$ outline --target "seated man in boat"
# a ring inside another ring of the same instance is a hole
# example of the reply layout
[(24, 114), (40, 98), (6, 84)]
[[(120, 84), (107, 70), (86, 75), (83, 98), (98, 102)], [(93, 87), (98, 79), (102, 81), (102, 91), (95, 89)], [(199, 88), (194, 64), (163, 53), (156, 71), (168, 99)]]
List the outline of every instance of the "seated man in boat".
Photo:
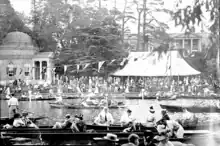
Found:
[(35, 129), (39, 129), (38, 126), (33, 123), (28, 117), (28, 112), (23, 112), (22, 115), (21, 120), (22, 118), (22, 120), (25, 124), (26, 127), (35, 128)]
[(63, 129), (70, 128), (72, 124), (71, 118), (70, 114), (67, 114), (65, 117), (65, 119), (63, 123), (59, 122), (56, 122), (54, 126), (53, 125), (53, 129)]
[(86, 130), (86, 125), (84, 121), (83, 120), (83, 115), (81, 114), (79, 115), (75, 115), (75, 117), (74, 121), (71, 126), (71, 129), (75, 131), (73, 132), (85, 132)]
[(122, 146), (139, 146), (140, 142), (139, 141), (140, 137), (136, 134), (133, 133), (129, 135), (128, 138), (128, 143), (123, 144)]
[(15, 113), (14, 117), (13, 126), (13, 127), (18, 128), (22, 127), (26, 127), (24, 121), (22, 119), (20, 114), (19, 113)]
[(160, 134), (156, 136), (155, 137), (154, 139), (160, 142), (158, 144), (157, 146), (174, 146), (172, 142), (170, 140), (169, 142), (169, 137), (167, 133), (168, 132), (160, 132), (162, 133), (158, 133)]
[(126, 113), (123, 114), (120, 120), (121, 126), (129, 127), (127, 126), (132, 125), (135, 129), (135, 120), (137, 120), (133, 117), (132, 112), (129, 108)]
[(88, 96), (85, 102), (86, 102), (87, 105), (97, 105), (98, 103), (97, 99), (91, 99), (91, 96)]
[(100, 114), (97, 116), (94, 122), (95, 124), (103, 126), (108, 126), (113, 124), (114, 122), (114, 120), (112, 114), (110, 113), (108, 108), (106, 107), (104, 107)]
[(145, 126), (150, 127), (155, 127), (156, 123), (156, 118), (155, 111), (153, 107), (154, 106), (150, 106), (150, 107), (149, 111), (147, 115), (146, 122)]
[(42, 95), (38, 90), (35, 96), (36, 99), (43, 99), (43, 96)]
[(62, 94), (58, 94), (58, 97), (57, 95), (55, 103), (62, 104), (63, 104), (63, 100), (61, 99), (63, 99), (61, 95)]

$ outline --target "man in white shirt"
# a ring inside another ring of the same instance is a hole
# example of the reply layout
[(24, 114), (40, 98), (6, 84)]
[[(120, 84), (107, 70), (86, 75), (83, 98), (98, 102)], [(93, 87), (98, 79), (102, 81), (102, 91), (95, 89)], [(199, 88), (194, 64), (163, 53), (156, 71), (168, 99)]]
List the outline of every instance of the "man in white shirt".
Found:
[(14, 94), (11, 94), (11, 97), (8, 102), (9, 112), (9, 116), (10, 120), (12, 118), (14, 118), (14, 114), (17, 113), (19, 103), (18, 105), (18, 100), (19, 99), (15, 98)]
[(112, 114), (110, 113), (108, 108), (106, 107), (104, 107), (104, 108), (101, 112), (96, 118), (94, 122), (95, 124), (103, 126), (108, 126), (114, 123), (114, 120)]
[(153, 107), (154, 106), (150, 106), (149, 112), (146, 119), (146, 126), (149, 127), (154, 127), (156, 124), (156, 120), (155, 111)]
[(130, 124), (130, 123), (134, 123), (136, 119), (133, 117), (132, 112), (129, 108), (126, 113), (123, 114), (120, 120), (120, 122), (122, 126), (126, 126)]

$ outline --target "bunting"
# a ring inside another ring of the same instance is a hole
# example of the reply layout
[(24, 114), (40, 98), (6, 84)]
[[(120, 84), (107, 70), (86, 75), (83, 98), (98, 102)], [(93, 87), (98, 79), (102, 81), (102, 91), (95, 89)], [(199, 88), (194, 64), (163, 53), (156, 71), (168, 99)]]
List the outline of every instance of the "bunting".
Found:
[(123, 58), (122, 63), (121, 61), (120, 65), (123, 66), (126, 60), (126, 58)]
[(112, 61), (108, 64), (110, 65), (115, 61), (117, 60), (113, 59), (114, 60), (110, 60)]
[(99, 73), (100, 69), (104, 63), (106, 61), (100, 61), (98, 64), (98, 71)]
[(83, 68), (84, 71), (90, 64), (91, 63), (86, 63), (84, 67)]
[(66, 73), (67, 69), (68, 66), (66, 65), (64, 65), (64, 73)]
[(78, 63), (77, 66), (77, 74), (79, 71), (80, 65)]

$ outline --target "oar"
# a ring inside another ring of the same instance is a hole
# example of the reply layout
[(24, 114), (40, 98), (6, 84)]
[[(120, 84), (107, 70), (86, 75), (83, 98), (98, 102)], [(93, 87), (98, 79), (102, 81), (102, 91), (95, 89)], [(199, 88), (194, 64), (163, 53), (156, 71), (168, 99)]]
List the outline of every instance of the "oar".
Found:
[(36, 113), (25, 110), (21, 109), (17, 109), (23, 112), (25, 112), (33, 114), (37, 116), (47, 118), (53, 120), (53, 121), (57, 121), (57, 119), (52, 118), (48, 116), (36, 114)]

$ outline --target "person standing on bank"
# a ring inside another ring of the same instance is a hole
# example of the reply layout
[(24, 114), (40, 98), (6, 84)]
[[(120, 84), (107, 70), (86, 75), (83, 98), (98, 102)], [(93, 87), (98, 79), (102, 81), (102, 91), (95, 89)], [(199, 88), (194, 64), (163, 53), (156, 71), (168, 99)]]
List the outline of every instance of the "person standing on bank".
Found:
[(17, 113), (18, 107), (19, 103), (18, 105), (18, 99), (13, 95), (15, 94), (11, 94), (11, 97), (8, 102), (9, 112), (9, 119), (14, 118), (14, 114)]

